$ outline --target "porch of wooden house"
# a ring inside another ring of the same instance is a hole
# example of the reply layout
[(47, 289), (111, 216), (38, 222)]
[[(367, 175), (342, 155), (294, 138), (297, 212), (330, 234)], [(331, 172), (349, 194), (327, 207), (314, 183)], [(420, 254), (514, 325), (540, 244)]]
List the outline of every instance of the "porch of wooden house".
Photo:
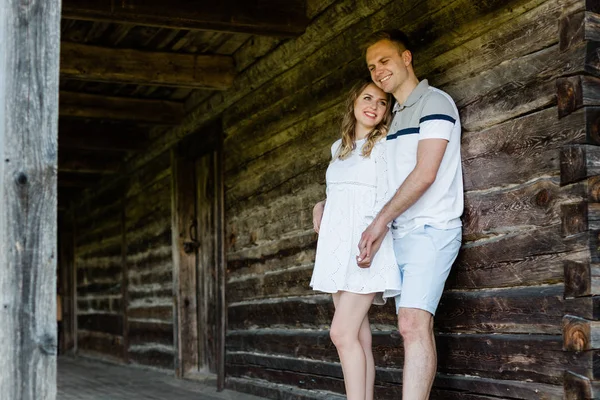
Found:
[[(435, 323), (439, 361), (432, 399), (469, 400), (527, 399), (566, 400), (600, 398), (600, 290), (598, 205), (600, 201), (600, 5), (594, 0), (366, 0), (258, 0), (135, 2), (63, 0), (60, 16), (58, 0), (7, 1), (0, 16), (8, 28), (0, 31), (0, 53), (15, 56), (0, 66), (5, 82), (24, 82), (23, 87), (0, 85), (1, 131), (0, 193), (10, 207), (2, 208), (0, 247), (16, 250), (0, 253), (9, 268), (0, 272), (0, 295), (3, 299), (0, 358), (15, 366), (0, 371), (0, 400), (52, 400), (56, 381), (59, 400), (139, 398), (251, 399), (232, 390), (275, 399), (295, 400), (336, 399), (344, 392), (341, 367), (327, 333), (333, 310), (330, 296), (313, 293), (308, 286), (316, 241), (311, 222), (312, 205), (324, 197), (324, 174), (347, 87), (366, 70), (358, 43), (375, 29), (401, 28), (415, 39), (416, 73), (455, 98), (462, 119), (465, 198), (463, 247), (448, 281)], [(392, 305), (372, 310), (377, 399), (389, 400), (401, 397), (403, 351)], [(56, 292), (60, 306), (57, 370), (54, 344)]]

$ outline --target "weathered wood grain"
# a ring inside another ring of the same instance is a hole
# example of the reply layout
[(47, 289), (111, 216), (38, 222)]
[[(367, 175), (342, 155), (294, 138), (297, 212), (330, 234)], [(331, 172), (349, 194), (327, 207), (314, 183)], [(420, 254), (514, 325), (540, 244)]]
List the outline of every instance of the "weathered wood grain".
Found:
[(590, 111), (580, 110), (560, 120), (556, 118), (557, 108), (551, 108), (506, 122), (480, 132), (463, 134), (461, 150), (462, 154), (465, 191), (486, 189), (526, 182), (540, 176), (557, 176), (560, 169), (559, 150), (565, 144), (595, 142), (592, 132), (584, 124), (593, 119)]
[(600, 296), (591, 296), (587, 297), (567, 298), (565, 302), (565, 308), (566, 314), (578, 316), (584, 318), (591, 320), (600, 320)]
[(565, 262), (564, 268), (565, 280), (565, 297), (578, 297), (594, 295), (600, 295), (600, 265), (583, 262)]
[(78, 335), (77, 339), (78, 343), (78, 353), (82, 355), (87, 355), (112, 361), (121, 362), (123, 353), (122, 337), (107, 334), (78, 330)]
[(152, 100), (104, 96), (81, 93), (60, 91), (60, 117), (92, 118), (125, 121), (135, 121), (143, 123), (164, 124), (170, 125), (178, 123), (181, 119), (183, 115), (183, 107), (182, 103), (160, 100)]
[(183, 29), (249, 33), (260, 35), (289, 36), (297, 36), (305, 30), (308, 22), (306, 15), (306, 0), (289, 1), (284, 4), (278, 1), (244, 1), (236, 0), (213, 3), (204, 1), (199, 4), (180, 0), (175, 0), (169, 4), (157, 3), (138, 3), (134, 1), (126, 1), (114, 6), (101, 1), (64, 0), (63, 5), (63, 18), (154, 26), (173, 29)]
[(25, 400), (54, 400), (56, 396), (56, 363), (57, 345), (56, 310), (57, 233), (57, 144), (60, 1), (31, 1), (25, 3), (11, 0), (2, 3), (0, 14), (0, 151), (0, 265), (0, 299), (1, 309), (0, 340), (3, 344), (0, 350), (0, 361), (4, 367), (0, 373), (0, 392), (3, 398)]
[[(263, 374), (268, 380), (262, 384), (269, 382), (289, 383), (295, 387), (301, 387), (300, 392), (310, 389), (312, 393), (317, 392), (311, 399), (318, 398), (318, 388), (328, 389), (339, 388), (343, 393), (343, 387), (340, 383), (342, 376), (341, 367), (338, 363), (328, 362), (323, 362), (280, 356), (274, 357), (243, 352), (238, 352), (228, 355), (228, 364), (233, 370), (228, 382), (238, 376), (251, 376), (257, 378), (261, 375), (260, 370), (283, 370), (283, 373)], [(562, 387), (558, 386), (528, 382), (524, 383), (513, 381), (467, 377), (452, 375), (438, 374), (434, 383), (434, 389), (431, 398), (442, 399), (473, 399), (480, 398), (487, 399), (498, 398), (485, 396), (508, 396), (515, 399), (562, 399)], [(396, 399), (401, 393), (402, 371), (398, 369), (384, 368), (378, 368), (376, 372), (376, 395), (378, 399)]]
[(227, 90), (231, 85), (235, 75), (234, 63), (232, 57), (220, 55), (204, 55), (142, 51), (130, 49), (120, 49), (100, 47), (67, 42), (62, 42), (61, 47), (61, 76), (66, 79), (71, 79), (128, 84), (169, 86), (219, 90)]
[[(561, 322), (564, 315), (563, 285), (514, 288), (489, 291), (448, 291), (444, 293), (436, 317), (436, 331), (447, 332), (534, 333), (561, 334)], [(276, 298), (248, 301), (230, 304), (228, 315), (228, 326), (232, 329), (247, 329), (251, 327), (328, 329), (333, 317), (334, 309), (329, 295), (320, 294), (298, 297)], [(371, 323), (377, 326), (396, 327), (396, 314), (391, 301), (390, 305), (372, 307), (369, 314)]]
[[(558, 335), (537, 335), (473, 334), (469, 335), (439, 334), (436, 338), (438, 353), (438, 371), (444, 373), (461, 373), (484, 378), (517, 380), (530, 379), (536, 382), (558, 385), (562, 384), (564, 369), (580, 364), (586, 367), (591, 360), (580, 360), (577, 356), (562, 351), (562, 338)], [(339, 359), (327, 331), (257, 330), (249, 331), (229, 331), (228, 336), (228, 349), (233, 352), (242, 351), (334, 362)], [(394, 332), (373, 332), (373, 350), (376, 365), (384, 365), (388, 368), (400, 368), (403, 363), (403, 352), (399, 335)]]

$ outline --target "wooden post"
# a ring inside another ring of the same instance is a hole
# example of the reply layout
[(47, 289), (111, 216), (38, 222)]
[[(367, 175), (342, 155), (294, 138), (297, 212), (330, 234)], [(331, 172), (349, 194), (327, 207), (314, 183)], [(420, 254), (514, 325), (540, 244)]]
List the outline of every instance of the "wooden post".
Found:
[(3, 0), (0, 7), (0, 331), (0, 395), (3, 399), (20, 400), (52, 400), (56, 398), (56, 346), (57, 342), (56, 315), (57, 198), (56, 193), (60, 16), (60, 0)]

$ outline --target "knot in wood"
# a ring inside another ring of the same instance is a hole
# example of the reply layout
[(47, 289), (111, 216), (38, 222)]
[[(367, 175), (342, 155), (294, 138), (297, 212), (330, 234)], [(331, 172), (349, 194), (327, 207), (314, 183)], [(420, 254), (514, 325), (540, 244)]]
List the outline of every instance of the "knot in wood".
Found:
[(16, 180), (19, 185), (26, 185), (28, 182), (28, 178), (26, 174), (22, 172), (20, 173), (19, 173)]
[(44, 334), (41, 338), (39, 343), (39, 347), (42, 353), (48, 355), (57, 355), (57, 341), (55, 336), (48, 334)]
[(547, 206), (550, 201), (551, 201), (552, 197), (552, 193), (547, 189), (542, 189), (537, 193), (535, 197), (535, 201), (538, 206)]
[(575, 351), (582, 351), (586, 349), (587, 340), (586, 337), (585, 333), (580, 330), (576, 330), (570, 334), (572, 335), (570, 339), (571, 343), (571, 349)]

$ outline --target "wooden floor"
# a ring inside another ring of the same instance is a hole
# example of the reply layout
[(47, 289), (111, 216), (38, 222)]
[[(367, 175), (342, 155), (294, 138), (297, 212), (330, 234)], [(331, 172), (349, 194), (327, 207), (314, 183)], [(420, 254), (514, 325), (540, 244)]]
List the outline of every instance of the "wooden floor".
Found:
[(201, 382), (182, 380), (177, 379), (165, 373), (140, 369), (132, 366), (122, 366), (81, 358), (59, 357), (57, 382), (58, 386), (57, 400), (205, 400), (263, 400), (261, 398), (228, 390), (217, 392), (213, 381)]

